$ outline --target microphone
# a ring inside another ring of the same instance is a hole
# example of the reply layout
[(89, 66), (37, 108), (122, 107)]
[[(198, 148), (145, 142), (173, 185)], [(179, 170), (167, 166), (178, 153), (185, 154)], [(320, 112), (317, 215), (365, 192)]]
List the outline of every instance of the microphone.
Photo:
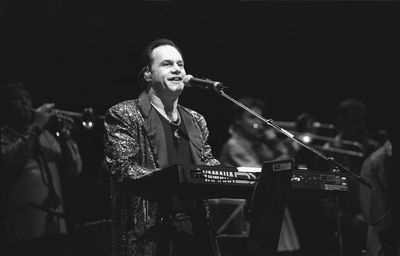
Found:
[(221, 83), (222, 82), (212, 81), (212, 80), (196, 78), (191, 75), (186, 75), (183, 79), (183, 83), (188, 87), (197, 87), (205, 89), (210, 89), (221, 90), (226, 88), (228, 88)]

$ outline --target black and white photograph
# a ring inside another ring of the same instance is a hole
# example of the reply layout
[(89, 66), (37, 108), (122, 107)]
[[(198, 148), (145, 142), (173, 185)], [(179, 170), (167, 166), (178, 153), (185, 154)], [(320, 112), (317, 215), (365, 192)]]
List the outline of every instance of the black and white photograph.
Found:
[(400, 248), (399, 181), (399, 174), (393, 166), (392, 147), (397, 137), (394, 133), (394, 109), (399, 81), (400, 10), (399, 1), (266, 1), (147, 1), (123, 0), (75, 1), (71, 0), (17, 1), (5, 0), (0, 3), (0, 85), (1, 167), (0, 254), (6, 256), (271, 256), (400, 256)]

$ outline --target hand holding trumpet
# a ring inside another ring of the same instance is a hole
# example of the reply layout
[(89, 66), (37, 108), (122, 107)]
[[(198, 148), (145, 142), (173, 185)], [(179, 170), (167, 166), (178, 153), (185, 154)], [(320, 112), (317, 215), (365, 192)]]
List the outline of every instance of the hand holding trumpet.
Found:
[(62, 114), (59, 109), (54, 109), (55, 103), (45, 103), (37, 108), (32, 110), (33, 114), (33, 124), (40, 128), (44, 128), (48, 130), (56, 136), (56, 137), (64, 140), (70, 138), (71, 131), (75, 126), (74, 120), (70, 117)]
[(75, 121), (75, 119), (80, 119), (82, 126), (86, 129), (91, 129), (95, 126), (96, 119), (104, 119), (104, 116), (95, 116), (93, 108), (85, 108), (82, 113), (75, 112), (53, 108), (55, 107), (55, 103), (46, 103), (35, 109), (31, 108), (32, 114), (32, 118), (33, 124), (40, 128), (45, 128), (54, 134), (58, 137), (69, 137), (72, 130), (77, 128)]
[(41, 128), (45, 128), (44, 127), (48, 122), (50, 118), (56, 114), (54, 110), (53, 109), (55, 105), (54, 103), (45, 103), (37, 108), (32, 110), (34, 115), (33, 116), (33, 123), (37, 126)]

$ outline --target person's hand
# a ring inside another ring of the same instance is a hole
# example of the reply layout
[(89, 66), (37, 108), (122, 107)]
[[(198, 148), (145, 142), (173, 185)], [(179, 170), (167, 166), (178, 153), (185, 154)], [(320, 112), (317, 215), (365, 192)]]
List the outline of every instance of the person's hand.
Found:
[(33, 123), (39, 127), (42, 128), (47, 124), (49, 120), (55, 113), (53, 109), (55, 105), (54, 103), (46, 103), (34, 110), (34, 119)]

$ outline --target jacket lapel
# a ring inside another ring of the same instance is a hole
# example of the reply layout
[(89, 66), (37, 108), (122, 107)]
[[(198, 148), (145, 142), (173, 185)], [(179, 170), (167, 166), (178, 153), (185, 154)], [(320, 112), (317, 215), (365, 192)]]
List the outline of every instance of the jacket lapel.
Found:
[(154, 159), (156, 159), (156, 163), (159, 168), (164, 168), (168, 166), (168, 155), (166, 141), (164, 134), (165, 134), (162, 124), (156, 109), (151, 105), (148, 96), (146, 92), (143, 92), (139, 97), (139, 102), (138, 100), (139, 107), (144, 119), (144, 128), (146, 132), (149, 139), (150, 144), (155, 153)]
[(201, 164), (201, 154), (202, 144), (201, 131), (199, 126), (196, 122), (195, 124), (192, 114), (188, 112), (185, 108), (178, 106), (181, 114), (182, 120), (184, 122), (186, 130), (188, 134), (190, 147), (193, 161), (194, 164)]

